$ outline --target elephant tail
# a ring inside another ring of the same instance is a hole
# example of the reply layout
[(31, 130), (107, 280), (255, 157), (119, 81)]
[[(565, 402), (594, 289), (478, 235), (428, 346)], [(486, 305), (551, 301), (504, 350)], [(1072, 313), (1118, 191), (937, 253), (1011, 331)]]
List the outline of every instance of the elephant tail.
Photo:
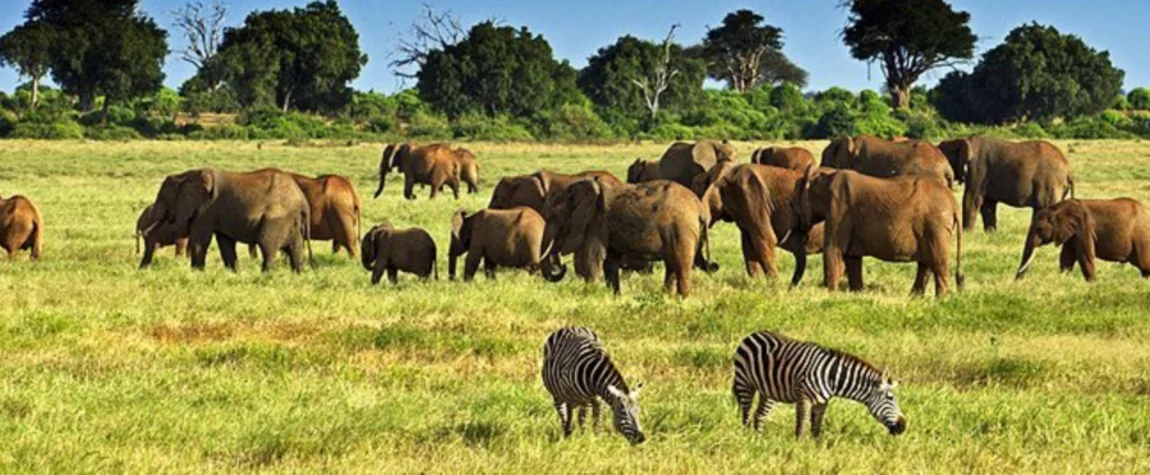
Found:
[(964, 284), (965, 277), (961, 270), (962, 266), (962, 236), (963, 232), (961, 218), (957, 212), (953, 217), (954, 226), (957, 232), (956, 255), (956, 264), (955, 279), (957, 287), (961, 289)]
[(42, 251), (43, 234), (44, 230), (42, 219), (37, 211), (37, 215), (33, 222), (33, 228), (31, 236), (29, 238), (31, 250), (31, 257), (33, 260), (37, 260), (41, 257)]
[(315, 266), (311, 242), (312, 237), (311, 234), (311, 229), (310, 208), (305, 207), (302, 217), (302, 231), (308, 255), (308, 262), (310, 267), (314, 270)]
[(1074, 191), (1075, 185), (1074, 180), (1072, 174), (1067, 174), (1067, 189), (1064, 191), (1062, 199), (1065, 200), (1068, 194), (1071, 199), (1075, 199), (1075, 189)]

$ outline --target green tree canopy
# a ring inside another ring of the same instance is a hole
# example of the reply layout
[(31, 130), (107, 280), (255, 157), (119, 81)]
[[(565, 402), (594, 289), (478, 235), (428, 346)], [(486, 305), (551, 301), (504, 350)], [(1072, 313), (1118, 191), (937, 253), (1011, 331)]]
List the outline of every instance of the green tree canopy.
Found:
[[(634, 82), (660, 66), (665, 55), (661, 45), (628, 35), (621, 37), (613, 44), (602, 48), (588, 59), (588, 65), (580, 72), (578, 85), (591, 101), (609, 116), (620, 115), (638, 120), (647, 116), (649, 112), (642, 89)], [(681, 46), (670, 44), (670, 69), (679, 72), (670, 78), (667, 90), (660, 96), (661, 110), (674, 112), (689, 107), (700, 99), (706, 68), (703, 61), (686, 57)]]
[(241, 27), (226, 30), (217, 58), (219, 69), (240, 103), (246, 107), (274, 105), (286, 112), (293, 108), (306, 111), (334, 113), (339, 110), (350, 100), (351, 92), (348, 83), (357, 78), (368, 57), (360, 52), (357, 32), (334, 0), (314, 2), (303, 8), (252, 12)]
[(843, 39), (855, 59), (870, 62), (878, 62), (886, 79), (886, 88), (890, 94), (893, 108), (909, 107), (911, 87), (927, 71), (949, 64), (953, 59), (971, 59), (976, 38), (969, 26), (970, 14), (962, 11), (956, 12), (944, 0), (851, 0), (849, 24), (843, 31)]
[(566, 62), (559, 62), (554, 59), (550, 45), (542, 36), (533, 34), (526, 28), (500, 27), (489, 21), (474, 25), (463, 40), (444, 49), (434, 49), (429, 52), (423, 65), (417, 74), (419, 95), (422, 99), (453, 118), (469, 113), (478, 113), (493, 116), (506, 114), (527, 118), (539, 112), (577, 101), (579, 96), (575, 81), (577, 72)]
[(51, 51), (53, 39), (53, 32), (51, 26), (38, 22), (28, 22), (18, 26), (11, 31), (0, 37), (0, 66), (10, 66), (15, 68), (21, 76), (30, 77), (32, 89), (31, 107), (35, 108), (39, 101), (40, 82), (47, 73), (51, 58)]
[(708, 75), (713, 79), (726, 82), (732, 89), (744, 94), (763, 84), (777, 85), (783, 83), (790, 83), (802, 87), (806, 85), (807, 72), (791, 62), (782, 52), (782, 29), (765, 23), (765, 17), (750, 10), (743, 9), (728, 14), (723, 20), (722, 25), (708, 31), (697, 53), (708, 62)]
[(935, 105), (947, 119), (983, 123), (1001, 123), (1031, 120), (1048, 121), (1059, 117), (1068, 118), (1099, 113), (1112, 105), (1122, 85), (1125, 73), (1111, 64), (1108, 51), (1099, 52), (1089, 47), (1078, 36), (1061, 34), (1053, 27), (1033, 23), (1014, 28), (1001, 45), (986, 52), (981, 61), (971, 73), (954, 72), (943, 78), (935, 95)]
[(153, 93), (161, 87), (164, 76), (162, 69), (163, 61), (168, 52), (166, 31), (158, 27), (152, 19), (139, 13), (138, 0), (34, 0), (26, 13), (29, 22), (49, 26), (53, 30), (49, 69), (54, 80), (65, 92), (80, 97), (80, 108), (89, 109), (98, 95), (105, 95), (105, 113), (110, 102), (122, 102), (132, 98)]

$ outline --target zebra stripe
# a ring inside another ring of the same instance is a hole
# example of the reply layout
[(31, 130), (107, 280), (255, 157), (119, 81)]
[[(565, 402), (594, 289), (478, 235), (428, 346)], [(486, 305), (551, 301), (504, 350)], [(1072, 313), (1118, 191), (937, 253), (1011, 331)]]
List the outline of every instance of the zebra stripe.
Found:
[(588, 407), (592, 410), (594, 427), (598, 427), (600, 411), (599, 398), (612, 408), (614, 427), (634, 445), (646, 440), (638, 421), (639, 406), (637, 401), (638, 387), (631, 392), (594, 332), (581, 326), (561, 329), (551, 334), (545, 343), (542, 373), (543, 383), (551, 395), (563, 429), (564, 437), (570, 436), (572, 426), (572, 410), (578, 409), (578, 426), (583, 427)]
[[(756, 431), (760, 429), (761, 422), (776, 402), (796, 404), (796, 437), (801, 436), (806, 419), (805, 414), (809, 406), (812, 436), (818, 437), (821, 433), (822, 418), (829, 400), (835, 396), (863, 403), (875, 418), (886, 426), (893, 436), (905, 432), (906, 422), (893, 391), (897, 384), (862, 359), (848, 353), (821, 347), (815, 343), (793, 340), (781, 335), (768, 332), (756, 332), (745, 338), (734, 353), (734, 379), (732, 390), (740, 408), (743, 426), (753, 425)], [(756, 393), (760, 397), (752, 418), (750, 410)]]

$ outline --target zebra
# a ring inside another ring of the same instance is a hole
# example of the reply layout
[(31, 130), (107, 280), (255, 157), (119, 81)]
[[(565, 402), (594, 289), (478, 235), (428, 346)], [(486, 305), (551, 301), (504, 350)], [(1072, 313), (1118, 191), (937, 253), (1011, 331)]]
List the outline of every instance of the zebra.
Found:
[[(906, 421), (893, 392), (898, 384), (857, 356), (836, 350), (824, 348), (814, 343), (794, 340), (778, 334), (763, 331), (750, 334), (742, 341), (734, 355), (734, 378), (732, 391), (740, 408), (743, 426), (748, 427), (753, 423), (754, 431), (759, 431), (761, 423), (775, 402), (795, 403), (796, 407), (795, 437), (802, 437), (807, 409), (810, 411), (810, 431), (813, 437), (820, 437), (823, 416), (831, 397), (841, 397), (865, 404), (871, 415), (886, 427), (892, 435), (902, 434), (906, 429)], [(758, 404), (751, 419), (750, 411), (755, 392), (759, 394)]]
[(646, 438), (640, 426), (638, 417), (640, 410), (637, 398), (642, 385), (637, 385), (634, 391), (629, 390), (621, 375), (602, 346), (597, 336), (592, 330), (581, 327), (568, 327), (556, 331), (549, 336), (543, 349), (542, 377), (544, 385), (551, 395), (563, 429), (563, 437), (569, 437), (572, 431), (572, 411), (578, 408), (578, 421), (580, 428), (584, 426), (587, 408), (591, 407), (594, 428), (599, 428), (600, 408), (598, 399), (605, 401), (613, 411), (614, 426), (633, 446), (642, 443)]

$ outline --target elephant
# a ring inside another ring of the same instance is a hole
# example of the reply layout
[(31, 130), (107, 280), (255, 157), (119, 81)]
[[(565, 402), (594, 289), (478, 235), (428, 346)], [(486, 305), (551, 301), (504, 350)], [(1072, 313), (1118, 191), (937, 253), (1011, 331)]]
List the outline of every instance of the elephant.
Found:
[(706, 247), (705, 271), (712, 272), (718, 268), (710, 260), (707, 230), (710, 217), (707, 209), (689, 189), (667, 180), (659, 180), (638, 184), (606, 186), (597, 179), (576, 181), (560, 193), (548, 196), (545, 215), (546, 224), (545, 241), (555, 243), (551, 251), (558, 255), (574, 253), (576, 265), (587, 269), (586, 280), (593, 281), (602, 274), (616, 294), (620, 293), (619, 273), (623, 257), (646, 261), (664, 260), (666, 270), (664, 284), (668, 292), (677, 289), (680, 296), (687, 297), (691, 290), (690, 274), (698, 253)]
[(44, 222), (38, 209), (30, 199), (22, 195), (14, 195), (8, 198), (0, 198), (0, 246), (7, 252), (9, 260), (15, 258), (18, 251), (30, 250), (30, 260), (38, 260), (42, 257), (43, 247)]
[(176, 238), (188, 238), (192, 267), (201, 271), (204, 267), (208, 248), (214, 234), (225, 266), (235, 272), (237, 259), (235, 246), (237, 242), (258, 244), (263, 256), (262, 272), (268, 272), (281, 249), (288, 253), (293, 271), (298, 273), (303, 270), (305, 246), (310, 261), (310, 208), (306, 197), (290, 174), (274, 170), (263, 170), (245, 173), (235, 173), (212, 168), (202, 168), (166, 177), (156, 198), (154, 212), (175, 229)]
[(1035, 248), (1052, 242), (1061, 247), (1060, 267), (1061, 271), (1071, 271), (1077, 262), (1086, 281), (1091, 283), (1095, 278), (1095, 258), (1122, 263), (1130, 263), (1140, 270), (1144, 278), (1150, 277), (1150, 216), (1140, 202), (1129, 198), (1117, 198), (1106, 200), (1089, 200), (1069, 199), (1037, 211), (1034, 215), (1027, 235), (1021, 263), (1015, 279), (1021, 279), (1033, 263)]
[(815, 162), (813, 154), (807, 149), (799, 147), (768, 147), (758, 149), (752, 154), (751, 163), (766, 165), (796, 170), (805, 170)]
[[(797, 286), (804, 274), (808, 247), (821, 251), (820, 245), (809, 245), (807, 236), (811, 229), (809, 206), (809, 188), (817, 168), (812, 164), (802, 171), (757, 164), (742, 164), (733, 167), (710, 185), (705, 192), (703, 202), (708, 206), (712, 225), (719, 220), (734, 222), (739, 229), (742, 250), (747, 274), (753, 278), (762, 273), (773, 280), (778, 274), (774, 248), (781, 247), (795, 254), (796, 266), (791, 282)], [(822, 236), (821, 226), (817, 236)]]
[(851, 291), (861, 291), (863, 287), (862, 257), (869, 256), (892, 262), (917, 262), (917, 275), (911, 292), (916, 295), (924, 295), (928, 278), (934, 273), (936, 296), (944, 296), (948, 289), (948, 254), (952, 235), (957, 235), (955, 281), (960, 288), (964, 279), (961, 269), (962, 235), (958, 205), (951, 191), (940, 181), (919, 176), (884, 178), (871, 177), (852, 170), (820, 170), (811, 183), (809, 201), (812, 222), (824, 221), (824, 284), (830, 291), (836, 289), (844, 267)]
[(532, 272), (540, 269), (544, 277), (553, 281), (561, 280), (566, 271), (566, 267), (556, 261), (545, 259), (550, 249), (544, 249), (543, 239), (545, 224), (539, 213), (529, 207), (516, 207), (509, 209), (485, 209), (470, 214), (462, 208), (453, 214), (451, 240), (449, 251), (449, 278), (455, 280), (457, 258), (466, 253), (464, 280), (471, 282), (482, 260), (487, 278), (494, 278), (496, 267), (525, 268)]
[(963, 225), (965, 229), (973, 228), (979, 211), (982, 215), (984, 230), (989, 232), (997, 229), (996, 207), (999, 202), (1014, 207), (1030, 207), (1036, 211), (1051, 206), (1069, 197), (1073, 198), (1074, 182), (1070, 165), (1064, 154), (1054, 145), (1045, 141), (1012, 142), (986, 137), (974, 137), (943, 142), (938, 146), (950, 162), (959, 183), (965, 183), (962, 205), (963, 211)]
[(416, 147), (409, 143), (403, 144), (390, 144), (384, 149), (379, 168), (379, 185), (373, 197), (378, 198), (384, 190), (387, 174), (394, 168), (404, 175), (404, 197), (410, 200), (415, 198), (413, 191), (415, 184), (425, 184), (431, 187), (430, 198), (434, 198), (445, 184), (452, 189), (455, 198), (459, 199), (460, 165), (455, 152), (448, 145), (434, 144), (421, 147)]
[(628, 168), (626, 183), (635, 184), (655, 180), (659, 178), (659, 161), (642, 160), (641, 158), (637, 158)]
[(303, 192), (310, 206), (310, 240), (332, 240), (333, 252), (338, 252), (340, 248), (345, 249), (352, 258), (356, 256), (362, 209), (361, 201), (350, 180), (340, 175), (323, 175), (313, 178), (293, 173), (289, 173)]
[(154, 258), (155, 251), (166, 246), (175, 246), (175, 257), (182, 257), (186, 255), (188, 241), (187, 237), (177, 239), (175, 227), (163, 221), (163, 217), (156, 214), (154, 205), (149, 205), (141, 213), (137, 221), (136, 230), (136, 237), (137, 253), (140, 253), (140, 239), (144, 241), (144, 253), (138, 268), (142, 269), (150, 266)]
[(690, 188), (695, 177), (708, 171), (717, 163), (721, 161), (735, 161), (736, 153), (733, 147), (726, 141), (718, 142), (705, 140), (694, 143), (677, 142), (671, 145), (659, 161), (658, 178), (677, 182), (685, 187)]
[(459, 167), (461, 181), (467, 184), (468, 192), (473, 194), (479, 192), (479, 170), (480, 166), (476, 156), (471, 150), (461, 147), (454, 150)]
[[(705, 194), (712, 184), (722, 178), (734, 168), (736, 167), (735, 163), (731, 161), (720, 161), (705, 173), (698, 175), (692, 180), (691, 189), (700, 199), (704, 199)], [(712, 214), (712, 223), (716, 218)]]
[(885, 178), (903, 175), (919, 175), (938, 177), (949, 188), (953, 188), (955, 181), (955, 173), (945, 155), (936, 147), (928, 142), (911, 140), (903, 141), (890, 141), (867, 135), (861, 135), (857, 137), (843, 137), (834, 141), (824, 150), (822, 166), (831, 168), (850, 169), (872, 176)]
[(488, 209), (507, 209), (519, 206), (526, 206), (540, 213), (544, 211), (544, 203), (548, 195), (552, 193), (560, 193), (572, 183), (578, 180), (590, 178), (598, 178), (602, 183), (612, 186), (623, 184), (616, 177), (607, 171), (596, 170), (572, 174), (565, 174), (546, 171), (540, 171), (533, 174), (503, 177), (496, 186), (489, 204)]
[(373, 285), (378, 284), (386, 270), (389, 281), (393, 284), (397, 283), (399, 271), (415, 274), (423, 281), (433, 276), (438, 279), (436, 260), (437, 250), (434, 240), (426, 230), (419, 228), (396, 229), (387, 223), (373, 226), (363, 237), (361, 244), (361, 261), (364, 268), (372, 273), (371, 281)]

